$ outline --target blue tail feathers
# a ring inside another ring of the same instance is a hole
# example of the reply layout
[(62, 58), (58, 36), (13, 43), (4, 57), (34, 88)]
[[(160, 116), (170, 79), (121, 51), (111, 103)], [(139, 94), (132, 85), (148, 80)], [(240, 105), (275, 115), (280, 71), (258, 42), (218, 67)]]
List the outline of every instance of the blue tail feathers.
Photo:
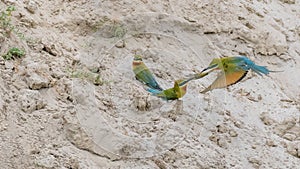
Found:
[(270, 71), (264, 66), (260, 66), (253, 64), (250, 68), (255, 72), (259, 74), (259, 75), (263, 75), (261, 73), (265, 74), (265, 75), (269, 74)]
[(267, 69), (266, 66), (261, 66), (257, 65), (252, 61), (248, 58), (244, 56), (239, 56), (243, 58), (244, 64), (242, 67), (244, 68), (242, 69), (247, 69), (247, 70), (251, 69), (256, 73), (260, 75), (264, 74), (265, 75), (269, 74), (270, 72), (271, 71)]
[(159, 90), (151, 88), (147, 88), (146, 90), (154, 95), (156, 95), (162, 92), (162, 90)]

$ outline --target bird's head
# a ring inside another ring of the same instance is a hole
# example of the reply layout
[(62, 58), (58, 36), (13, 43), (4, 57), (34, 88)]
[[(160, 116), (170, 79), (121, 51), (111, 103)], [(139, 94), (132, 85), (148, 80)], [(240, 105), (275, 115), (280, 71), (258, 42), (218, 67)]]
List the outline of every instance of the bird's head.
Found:
[(221, 58), (214, 58), (211, 62), (208, 67), (202, 70), (201, 73), (203, 73), (207, 72), (208, 73), (216, 69), (219, 69), (221, 64), (222, 64)]
[(142, 61), (142, 56), (140, 55), (134, 55), (134, 61)]
[(176, 80), (174, 84), (174, 89), (178, 97), (179, 98), (183, 97), (186, 93), (187, 89), (187, 82), (189, 82), (185, 79), (178, 79), (180, 80)]
[(182, 86), (187, 85), (187, 83), (192, 79), (188, 78), (185, 78), (187, 79), (181, 79), (175, 80), (175, 83), (179, 84), (177, 85), (181, 87)]

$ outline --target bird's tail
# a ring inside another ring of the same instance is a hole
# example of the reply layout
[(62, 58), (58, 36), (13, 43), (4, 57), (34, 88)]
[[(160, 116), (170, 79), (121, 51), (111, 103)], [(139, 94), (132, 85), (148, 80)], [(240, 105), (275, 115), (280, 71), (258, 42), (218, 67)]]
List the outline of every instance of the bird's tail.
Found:
[(275, 73), (278, 72), (284, 72), (282, 71), (276, 71), (267, 69), (265, 66), (262, 66), (256, 65), (255, 64), (251, 66), (251, 69), (255, 72), (260, 75), (265, 74), (263, 75), (267, 75), (271, 72)]
[(261, 66), (257, 65), (252, 61), (249, 59), (245, 57), (244, 60), (244, 62), (241, 62), (246, 65), (246, 68), (251, 69), (256, 73), (262, 76), (264, 73), (264, 75), (268, 75), (271, 72), (277, 72), (275, 71), (270, 71), (269, 68), (268, 70), (266, 66)]
[(145, 89), (153, 95), (156, 95), (162, 92), (161, 90), (150, 88)]
[(270, 70), (265, 67), (267, 66), (261, 66), (254, 64), (253, 63), (250, 67), (254, 72), (262, 76), (262, 74), (267, 75), (271, 72), (272, 72), (274, 71), (270, 71)]

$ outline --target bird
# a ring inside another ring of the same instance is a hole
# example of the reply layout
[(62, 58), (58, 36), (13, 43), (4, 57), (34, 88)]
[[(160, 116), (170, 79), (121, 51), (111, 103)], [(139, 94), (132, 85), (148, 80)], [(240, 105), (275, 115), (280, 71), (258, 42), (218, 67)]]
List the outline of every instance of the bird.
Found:
[(153, 95), (163, 99), (164, 100), (175, 100), (181, 98), (186, 94), (187, 90), (187, 83), (192, 79), (188, 78), (190, 79), (183, 79), (175, 80), (174, 82), (174, 86), (171, 88), (161, 91), (154, 89), (150, 88), (146, 90), (149, 91)]
[(135, 78), (141, 82), (146, 85), (150, 88), (160, 91), (164, 90), (163, 89), (158, 83), (155, 78), (151, 71), (149, 69), (144, 63), (141, 55), (134, 55), (133, 63), (132, 64), (132, 68), (135, 75)]
[(262, 76), (263, 75), (267, 75), (271, 72), (276, 72), (274, 71), (269, 70), (266, 66), (260, 66), (255, 64), (255, 63), (245, 56), (230, 56), (232, 57), (228, 57), (214, 58), (209, 65), (209, 66), (201, 71), (200, 74), (206, 74), (206, 75), (215, 70), (221, 70), (217, 76), (215, 80), (212, 84), (202, 91), (199, 93), (205, 93), (214, 89), (219, 88), (223, 88), (234, 84), (237, 83), (243, 79), (246, 75), (250, 69), (256, 73)]

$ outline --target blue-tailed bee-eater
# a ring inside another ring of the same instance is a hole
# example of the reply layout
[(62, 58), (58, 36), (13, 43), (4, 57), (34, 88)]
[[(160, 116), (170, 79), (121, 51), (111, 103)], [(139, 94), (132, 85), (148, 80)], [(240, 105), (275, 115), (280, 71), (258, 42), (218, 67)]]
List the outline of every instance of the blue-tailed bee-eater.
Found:
[(276, 71), (271, 71), (266, 68), (265, 66), (261, 66), (257, 65), (252, 61), (248, 58), (244, 56), (236, 56), (232, 57), (228, 57), (214, 58), (211, 62), (207, 68), (200, 72), (200, 74), (207, 74), (215, 70), (221, 70), (214, 82), (208, 87), (202, 91), (201, 92), (201, 93), (205, 93), (211, 90), (218, 88), (223, 88), (234, 84), (238, 82), (244, 78), (250, 69), (256, 73), (260, 75), (266, 75), (270, 73), (270, 72), (274, 72)]

